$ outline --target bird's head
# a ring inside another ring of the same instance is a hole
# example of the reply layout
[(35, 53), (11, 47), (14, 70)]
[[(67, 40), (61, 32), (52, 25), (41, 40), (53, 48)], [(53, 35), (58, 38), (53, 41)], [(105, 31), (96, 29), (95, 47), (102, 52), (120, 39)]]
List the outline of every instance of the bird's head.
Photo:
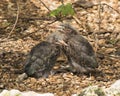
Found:
[(66, 34), (67, 36), (71, 35), (69, 36), (74, 35), (78, 34), (78, 31), (70, 25), (68, 24), (61, 24), (60, 26), (59, 24), (58, 31), (60, 31), (62, 33)]
[(52, 42), (50, 43), (55, 43), (61, 45), (67, 46), (67, 43), (66, 43), (69, 39), (69, 37), (70, 39), (72, 35), (73, 36), (77, 34), (79, 32), (77, 30), (70, 25), (68, 24), (59, 24), (61, 25), (56, 24), (55, 26), (54, 24), (54, 27), (56, 31), (52, 33), (47, 37), (47, 41)]

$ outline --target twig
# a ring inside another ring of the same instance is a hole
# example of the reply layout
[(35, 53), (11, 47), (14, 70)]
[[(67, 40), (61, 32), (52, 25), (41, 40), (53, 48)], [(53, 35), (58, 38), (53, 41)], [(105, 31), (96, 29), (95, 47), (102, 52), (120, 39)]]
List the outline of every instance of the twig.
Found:
[(80, 21), (76, 16), (72, 16), (76, 23), (83, 28), (85, 27), (82, 25)]
[[(41, 29), (47, 28), (45, 27), (51, 24), (56, 22), (58, 20), (55, 20), (45, 25), (44, 27), (40, 28)], [(35, 32), (33, 32), (23, 36), (22, 38), (24, 38), (28, 36), (29, 35), (31, 35), (37, 32), (36, 30)], [(38, 28), (38, 30), (39, 30), (39, 29)]]
[[(21, 17), (23, 16), (19, 17), (19, 19), (27, 20), (31, 21), (29, 20), (45, 20), (50, 21), (55, 19), (53, 18), (41, 17)], [(9, 19), (14, 19), (16, 17), (12, 16), (13, 17), (8, 16), (10, 17), (4, 17), (0, 18), (0, 20)]]
[(19, 2), (18, 4), (19, 0), (18, 0), (17, 5), (17, 13), (16, 20), (14, 25), (7, 38), (9, 38), (13, 32), (15, 28), (18, 21), (19, 16), (19, 12), (20, 8), (19, 7)]
[(99, 32), (100, 32), (101, 26), (101, 10), (102, 4), (101, 6), (101, 1), (99, 0), (99, 7), (98, 11), (99, 17), (99, 23), (98, 24), (99, 28)]
[(120, 14), (120, 12), (109, 5), (105, 3), (101, 3), (99, 4), (95, 4), (92, 6), (96, 6), (101, 5), (99, 6), (104, 5), (105, 5), (109, 7), (115, 11), (119, 14)]
[[(98, 30), (100, 33), (101, 29), (101, 8), (102, 4), (101, 6), (101, 0), (98, 0), (99, 9), (98, 10), (99, 21), (98, 26)], [(96, 32), (94, 32), (94, 37), (96, 42), (95, 43), (95, 54), (97, 52), (98, 48), (98, 34), (97, 36)]]
[(109, 5), (105, 3), (101, 3), (101, 5), (105, 5), (109, 7), (115, 11), (119, 14), (120, 14), (120, 12)]
[[(109, 7), (115, 11), (119, 14), (120, 14), (120, 12), (109, 5), (105, 3), (101, 3), (101, 2), (97, 4), (91, 4), (91, 6), (88, 2), (88, 4), (82, 4), (81, 2), (81, 5), (79, 1), (77, 2), (72, 4), (75, 5), (77, 3), (78, 3), (78, 6), (84, 9), (91, 8), (94, 6), (100, 6), (98, 5), (102, 6), (100, 5), (105, 5)], [(83, 5), (84, 5), (84, 6), (83, 7)]]
[(49, 12), (51, 12), (51, 11), (42, 0), (38, 0), (48, 9)]

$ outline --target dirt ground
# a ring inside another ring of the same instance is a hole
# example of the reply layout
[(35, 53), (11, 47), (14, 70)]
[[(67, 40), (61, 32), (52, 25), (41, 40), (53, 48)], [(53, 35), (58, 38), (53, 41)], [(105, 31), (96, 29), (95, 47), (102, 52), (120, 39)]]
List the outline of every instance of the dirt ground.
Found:
[[(76, 15), (81, 22), (81, 26), (77, 26), (79, 25), (73, 20), (71, 20), (72, 24), (79, 30), (81, 35), (82, 35), (89, 40), (88, 41), (92, 44), (94, 49), (96, 50), (98, 63), (99, 63), (99, 67), (98, 69), (102, 72), (98, 73), (95, 73), (87, 75), (83, 74), (73, 74), (72, 72), (68, 71), (56, 73), (55, 75), (51, 75), (47, 78), (45, 79), (43, 78), (37, 79), (30, 77), (22, 81), (18, 82), (16, 81), (19, 75), (23, 73), (23, 70), (25, 62), (27, 55), (33, 46), (34, 46), (41, 41), (49, 34), (55, 30), (51, 29), (47, 24), (53, 21), (44, 19), (45, 18), (49, 19), (49, 15), (48, 17), (46, 9), (40, 2), (37, 2), (40, 0), (21, 0), (17, 4), (15, 0), (1, 0), (0, 5), (0, 24), (1, 22), (0, 29), (0, 90), (7, 89), (17, 89), (21, 91), (26, 91), (30, 90), (39, 92), (41, 93), (50, 92), (55, 94), (55, 96), (70, 96), (71, 94), (80, 93), (81, 90), (87, 86), (96, 85), (103, 87), (103, 86), (108, 87), (114, 82), (119, 79), (120, 79), (120, 14), (118, 13), (114, 10), (110, 8), (104, 7), (108, 10), (106, 12), (103, 6), (104, 12), (101, 13), (102, 18), (101, 25), (101, 30), (100, 32), (96, 31), (99, 29), (98, 25), (99, 25), (97, 20), (99, 15), (95, 13), (98, 13), (98, 9), (96, 6), (91, 8), (85, 9), (81, 9), (78, 7), (76, 7), (77, 15)], [(69, 65), (68, 64), (65, 59), (61, 57), (57, 62), (55, 68), (60, 68), (64, 66), (64, 67)], [(17, 23), (13, 31), (11, 31), (14, 25), (17, 18), (18, 14), (18, 18)], [(56, 5), (61, 3), (56, 0), (52, 0), (54, 1)], [(113, 6), (113, 8), (119, 8), (115, 10), (118, 10), (120, 13), (120, 7)], [(97, 42), (94, 37), (94, 33), (98, 34), (97, 35)], [(120, 1), (118, 2), (119, 6), (120, 6)], [(114, 13), (118, 15), (113, 16)], [(97, 51), (96, 48), (96, 42), (97, 44)], [(68, 0), (65, 2), (69, 1), (71, 0)], [(74, 2), (74, 0), (70, 1)], [(117, 2), (117, 0), (113, 1)]]

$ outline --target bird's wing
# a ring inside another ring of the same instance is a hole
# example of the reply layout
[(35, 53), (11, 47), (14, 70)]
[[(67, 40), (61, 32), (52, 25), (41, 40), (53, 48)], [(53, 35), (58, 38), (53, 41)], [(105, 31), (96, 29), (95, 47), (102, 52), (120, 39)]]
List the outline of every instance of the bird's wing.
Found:
[(69, 45), (66, 49), (66, 54), (68, 54), (70, 59), (71, 56), (71, 59), (75, 60), (73, 61), (75, 62), (81, 65), (81, 66), (88, 67), (96, 67), (97, 65), (96, 58), (95, 58), (93, 49), (89, 42), (81, 36), (77, 35), (78, 36), (75, 36), (69, 39), (70, 40), (66, 43)]
[(32, 48), (32, 49), (28, 57), (28, 59), (25, 66), (25, 73), (26, 71), (29, 75), (33, 76), (31, 75), (35, 75), (34, 74), (39, 76), (41, 73), (42, 71), (44, 75), (44, 72), (48, 71), (49, 72), (54, 65), (57, 57), (59, 53), (57, 52), (59, 52), (57, 47), (56, 46), (56, 45), (46, 42), (47, 43), (43, 42), (39, 44)]

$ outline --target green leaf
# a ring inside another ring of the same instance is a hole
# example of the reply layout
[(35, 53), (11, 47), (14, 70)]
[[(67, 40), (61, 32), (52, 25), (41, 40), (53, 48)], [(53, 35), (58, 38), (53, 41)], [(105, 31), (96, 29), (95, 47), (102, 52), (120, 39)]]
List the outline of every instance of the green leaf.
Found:
[[(65, 9), (63, 10), (65, 14), (68, 15), (72, 15), (73, 17), (74, 13), (75, 13), (73, 7), (72, 9), (72, 4), (68, 3), (65, 7)], [(64, 10), (65, 10), (66, 11), (64, 11)]]
[(60, 16), (61, 17), (71, 15), (73, 16), (74, 14), (75, 13), (73, 7), (72, 9), (72, 4), (68, 3), (69, 4), (59, 6), (58, 8), (50, 12), (50, 16), (56, 17)]

